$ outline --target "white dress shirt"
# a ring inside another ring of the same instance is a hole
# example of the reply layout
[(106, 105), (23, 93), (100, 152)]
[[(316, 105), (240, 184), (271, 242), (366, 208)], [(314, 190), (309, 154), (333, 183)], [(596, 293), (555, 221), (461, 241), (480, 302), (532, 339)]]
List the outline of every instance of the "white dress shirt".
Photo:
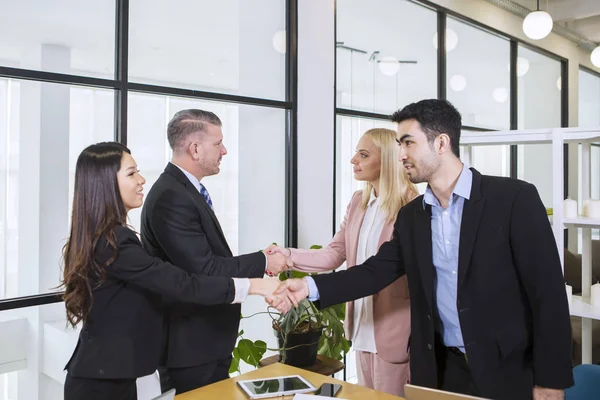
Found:
[[(370, 257), (377, 253), (379, 240), (385, 223), (385, 216), (383, 211), (379, 207), (379, 200), (375, 195), (374, 189), (372, 190), (366, 212), (360, 230), (356, 258), (356, 265), (362, 264)], [(357, 350), (373, 353), (377, 353), (375, 342), (373, 311), (373, 299), (371, 295), (354, 301), (353, 347)]]
[[(232, 303), (233, 304), (241, 303), (245, 301), (249, 291), (250, 287), (250, 283), (249, 278), (232, 278), (234, 283), (235, 293), (234, 299)], [(197, 190), (201, 194), (200, 181), (196, 177), (187, 171), (176, 164), (171, 163), (181, 170), (188, 179)], [(265, 269), (267, 269), (267, 262), (266, 260)], [(266, 253), (264, 258), (266, 259)]]

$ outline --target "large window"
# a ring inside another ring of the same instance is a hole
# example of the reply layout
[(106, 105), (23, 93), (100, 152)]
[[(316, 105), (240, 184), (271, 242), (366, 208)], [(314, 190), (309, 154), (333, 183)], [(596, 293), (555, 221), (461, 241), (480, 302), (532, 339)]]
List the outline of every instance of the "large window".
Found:
[[(519, 46), (519, 61), (517, 65), (518, 87), (518, 129), (528, 129), (560, 127), (562, 122), (561, 105), (562, 95), (561, 62), (523, 46)], [(552, 169), (552, 151), (551, 144), (518, 145), (518, 177), (535, 185), (546, 207), (552, 207), (552, 181), (549, 177), (549, 173)]]
[(463, 125), (498, 130), (510, 129), (510, 42), (506, 39), (452, 18), (448, 18), (446, 31), (447, 69), (446, 79), (447, 85), (447, 97), (460, 111), (463, 117)]
[[(63, 303), (38, 306), (59, 300), (55, 293), (61, 277), (60, 253), (68, 235), (76, 160), (83, 147), (102, 141), (120, 141), (128, 146), (147, 182), (144, 189), (147, 193), (172, 156), (166, 138), (167, 121), (180, 109), (199, 108), (215, 112), (223, 121), (224, 143), (228, 150), (219, 174), (203, 180), (213, 199), (215, 210), (233, 252), (239, 254), (256, 251), (274, 242), (285, 244), (297, 227), (292, 225), (294, 185), (288, 178), (295, 150), (293, 112), (296, 106), (292, 95), (296, 76), (286, 76), (296, 57), (285, 48), (295, 40), (296, 32), (286, 33), (287, 23), (296, 12), (287, 13), (289, 1), (267, 0), (182, 1), (121, 1), (83, 2), (25, 0), (17, 3), (0, 0), (0, 52), (0, 302), (0, 336), (0, 400), (61, 399), (65, 364), (76, 343), (77, 331), (66, 329)], [(277, 347), (268, 318), (241, 322), (249, 338), (264, 337), (270, 348)], [(252, 299), (243, 306), (245, 316), (265, 309), (264, 301)], [(139, 230), (140, 209), (129, 213), (130, 223)], [(15, 299), (36, 294), (33, 299)]]
[(592, 73), (582, 69), (579, 69), (579, 100), (578, 105), (579, 115), (578, 113), (580, 127), (600, 127), (600, 74), (596, 73)]
[[(214, 112), (222, 119), (224, 142), (227, 152), (223, 159), (220, 173), (203, 179), (203, 183), (211, 195), (213, 205), (233, 254), (240, 254), (256, 251), (274, 242), (283, 243), (285, 236), (285, 171), (282, 167), (285, 163), (285, 138), (281, 131), (285, 124), (285, 110), (228, 103), (213, 102), (187, 98), (131, 93), (129, 97), (129, 146), (147, 182), (144, 191), (148, 192), (171, 158), (171, 150), (167, 142), (165, 127), (172, 116), (181, 109), (198, 108)], [(131, 210), (129, 216), (134, 226), (138, 228), (141, 209)]]
[(376, 0), (372, 1), (354, 0), (338, 0), (336, 4), (337, 18), (336, 22), (337, 48), (337, 82), (336, 87), (337, 107), (381, 113), (389, 113), (411, 102), (435, 97), (437, 92), (437, 41), (437, 15), (433, 10), (405, 1)]
[[(579, 101), (578, 106), (579, 112), (578, 116), (579, 120), (579, 126), (586, 128), (596, 128), (600, 127), (600, 74), (581, 69), (579, 71)], [(600, 199), (600, 143), (592, 143), (590, 158), (591, 163), (590, 180), (591, 180), (590, 195), (590, 199)], [(600, 230), (592, 229), (592, 236), (594, 240), (600, 240)], [(582, 172), (580, 167), (579, 172), (579, 182), (581, 182)], [(579, 195), (582, 196), (582, 185), (579, 186)], [(579, 158), (581, 159), (582, 150), (580, 145), (579, 152)]]
[[(463, 125), (480, 129), (501, 130), (510, 129), (510, 42), (506, 39), (482, 29), (448, 16), (446, 35), (446, 57), (447, 61), (446, 84), (447, 99), (461, 112)], [(483, 174), (502, 176), (510, 176), (510, 147), (506, 145), (470, 147), (469, 158), (461, 157)]]
[(214, 92), (239, 94), (248, 96), (284, 100), (285, 96), (285, 58), (286, 46), (285, 23), (285, 0), (193, 0), (175, 0), (167, 2), (159, 0), (130, 0), (130, 55), (129, 72), (131, 81)]
[(68, 231), (76, 159), (80, 151), (89, 144), (114, 139), (114, 94), (113, 90), (13, 79), (0, 78), (0, 117), (7, 123), (0, 124), (0, 137), (4, 138), (0, 149), (0, 181), (0, 299), (30, 295), (56, 290), (60, 276), (59, 259)]
[(115, 0), (109, 0), (86, 2), (59, 0), (54, 1), (32, 0), (15, 1), (9, 0), (0, 0), (0, 66), (106, 78), (110, 79), (114, 77), (115, 53)]

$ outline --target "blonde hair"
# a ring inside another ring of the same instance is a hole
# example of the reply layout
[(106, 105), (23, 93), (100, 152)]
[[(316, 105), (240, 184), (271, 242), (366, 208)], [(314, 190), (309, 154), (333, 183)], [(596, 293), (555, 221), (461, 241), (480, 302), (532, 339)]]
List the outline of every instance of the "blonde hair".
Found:
[[(402, 207), (414, 199), (419, 193), (416, 187), (408, 178), (398, 158), (398, 144), (396, 140), (396, 132), (389, 129), (379, 128), (375, 128), (366, 131), (362, 136), (369, 136), (376, 147), (380, 150), (381, 156), (379, 187), (378, 197), (380, 209), (385, 213), (386, 219), (386, 223), (391, 223), (395, 220), (400, 209)], [(370, 182), (365, 182), (365, 186), (362, 191), (361, 208), (366, 209), (368, 205), (373, 186)]]

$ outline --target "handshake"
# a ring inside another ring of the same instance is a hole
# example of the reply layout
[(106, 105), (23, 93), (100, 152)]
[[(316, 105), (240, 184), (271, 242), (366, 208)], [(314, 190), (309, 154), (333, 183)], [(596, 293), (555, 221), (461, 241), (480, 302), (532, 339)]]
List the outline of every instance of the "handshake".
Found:
[[(267, 303), (282, 313), (286, 313), (290, 310), (292, 306), (296, 307), (299, 302), (308, 296), (308, 285), (305, 279), (288, 279), (282, 282), (275, 278), (266, 278), (253, 281), (250, 294), (256, 294), (264, 296)], [(264, 250), (267, 260), (267, 275), (273, 277), (284, 271), (291, 269), (293, 264), (289, 259), (291, 253), (290, 250), (276, 245), (271, 245)]]
[(291, 252), (290, 250), (273, 244), (266, 248), (264, 252), (267, 258), (267, 268), (266, 273), (270, 276), (276, 276), (280, 274), (280, 273), (293, 267), (293, 263), (289, 259)]

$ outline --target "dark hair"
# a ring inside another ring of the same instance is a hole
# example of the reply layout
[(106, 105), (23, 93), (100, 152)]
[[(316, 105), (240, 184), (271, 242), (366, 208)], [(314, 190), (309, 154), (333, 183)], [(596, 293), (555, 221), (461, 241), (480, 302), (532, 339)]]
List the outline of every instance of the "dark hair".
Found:
[[(68, 323), (74, 327), (80, 321), (85, 322), (92, 306), (92, 289), (100, 284), (104, 277), (104, 269), (117, 258), (117, 250), (115, 230), (117, 226), (125, 224), (127, 215), (126, 208), (121, 198), (116, 175), (120, 169), (123, 153), (130, 153), (129, 149), (121, 144), (113, 142), (104, 142), (89, 146), (81, 152), (76, 162), (73, 204), (69, 237), (63, 249), (64, 272), (61, 286), (65, 288), (64, 298)], [(113, 256), (103, 264), (95, 258), (96, 245), (103, 236), (113, 251)]]
[(414, 103), (410, 104), (392, 114), (391, 118), (393, 122), (400, 123), (407, 120), (416, 120), (427, 137), (429, 142), (432, 143), (438, 135), (445, 133), (450, 137), (450, 141), (452, 152), (458, 157), (460, 157), (460, 151), (459, 147), (461, 130), (462, 126), (461, 119), (461, 115), (455, 107), (449, 102), (445, 100), (431, 99), (427, 99)]
[(204, 132), (206, 128), (206, 123), (214, 124), (218, 126), (222, 125), (221, 121), (217, 115), (211, 112), (197, 109), (190, 109), (177, 112), (170, 121), (167, 128), (167, 135), (169, 144), (172, 150), (175, 150), (179, 148), (183, 145), (183, 141), (189, 134), (197, 132)]

